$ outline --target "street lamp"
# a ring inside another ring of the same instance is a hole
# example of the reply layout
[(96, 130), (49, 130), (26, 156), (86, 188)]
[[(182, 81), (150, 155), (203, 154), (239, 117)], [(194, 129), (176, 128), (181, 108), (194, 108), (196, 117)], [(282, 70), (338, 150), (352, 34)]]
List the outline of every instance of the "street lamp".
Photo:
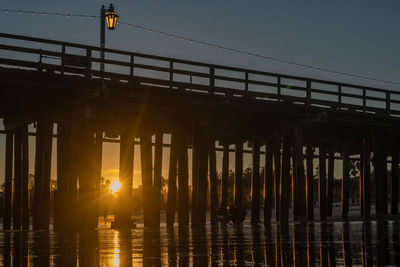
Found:
[[(108, 9), (106, 11), (104, 5), (102, 5), (100, 15), (101, 19), (100, 20), (101, 27), (100, 34), (100, 46), (102, 50), (100, 52), (100, 60), (104, 60), (105, 37), (105, 24), (107, 21), (107, 27), (110, 31), (111, 30), (115, 29), (118, 17), (119, 17), (114, 10), (114, 8), (113, 4), (110, 4)], [(100, 62), (100, 68), (101, 72), (104, 72), (104, 62)]]
[(116, 23), (119, 16), (115, 13), (113, 4), (110, 4), (109, 8), (105, 13), (105, 18), (107, 23), (107, 27), (110, 31), (111, 30), (115, 29)]

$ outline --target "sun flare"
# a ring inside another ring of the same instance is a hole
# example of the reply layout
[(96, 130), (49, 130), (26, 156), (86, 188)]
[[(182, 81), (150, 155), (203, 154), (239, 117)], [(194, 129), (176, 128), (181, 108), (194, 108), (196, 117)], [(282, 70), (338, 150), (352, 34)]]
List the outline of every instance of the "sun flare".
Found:
[(112, 192), (113, 193), (117, 193), (119, 190), (121, 186), (121, 185), (119, 181), (115, 181), (111, 184), (110, 188)]

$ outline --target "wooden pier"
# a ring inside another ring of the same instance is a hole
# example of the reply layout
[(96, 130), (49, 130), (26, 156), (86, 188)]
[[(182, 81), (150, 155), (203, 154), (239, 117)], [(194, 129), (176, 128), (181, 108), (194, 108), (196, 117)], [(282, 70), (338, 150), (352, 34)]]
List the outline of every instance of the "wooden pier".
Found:
[[(341, 200), (342, 220), (348, 220), (350, 191), (350, 162), (356, 156), (360, 161), (360, 214), (366, 219), (371, 217), (371, 203), (375, 202), (377, 218), (398, 214), (399, 186), (398, 160), (400, 129), (400, 92), (343, 83), (210, 64), (44, 39), (0, 33), (0, 116), (4, 122), (5, 145), (4, 229), (29, 229), (29, 214), (31, 214), (34, 229), (49, 229), (49, 214), (54, 214), (55, 230), (91, 230), (97, 227), (102, 151), (102, 143), (111, 139), (120, 144), (120, 181), (124, 186), (119, 194), (115, 226), (129, 229), (132, 209), (133, 160), (136, 145), (140, 145), (140, 157), (142, 176), (144, 227), (155, 228), (160, 226), (161, 172), (163, 165), (163, 147), (169, 147), (167, 225), (203, 227), (206, 222), (206, 211), (210, 211), (211, 223), (215, 224), (232, 209), (244, 209), (243, 153), (251, 153), (252, 164), (251, 187), (251, 223), (255, 226), (262, 222), (268, 226), (274, 214), (282, 232), (288, 230), (289, 210), (297, 221), (318, 220), (325, 221), (332, 216), (335, 179), (334, 166), (342, 163)], [(28, 203), (28, 149), (28, 124), (35, 124), (35, 169), (33, 210)], [(50, 176), (52, 156), (57, 156), (57, 188), (55, 195), (54, 212), (50, 212)], [(220, 193), (217, 178), (217, 151), (222, 151), (222, 172)], [(233, 196), (229, 196), (229, 162), (234, 163)], [(314, 169), (318, 165), (317, 199), (314, 196)], [(314, 216), (313, 207), (317, 200), (319, 205), (319, 217)], [(57, 155), (52, 155), (52, 147), (56, 143)], [(100, 52), (104, 52), (106, 60), (99, 59)], [(104, 63), (105, 71), (100, 71), (100, 63)], [(391, 173), (390, 181), (388, 175), (389, 165)], [(265, 153), (264, 162), (259, 158)]]

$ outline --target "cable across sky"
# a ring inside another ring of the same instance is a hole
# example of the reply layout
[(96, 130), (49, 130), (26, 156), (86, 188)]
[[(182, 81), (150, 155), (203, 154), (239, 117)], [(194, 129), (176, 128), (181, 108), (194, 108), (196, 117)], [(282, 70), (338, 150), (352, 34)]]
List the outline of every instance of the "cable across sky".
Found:
[[(129, 28), (133, 28), (153, 33), (183, 41), (222, 50), (257, 58), (288, 65), (309, 69), (321, 72), (331, 73), (331, 74), (366, 80), (376, 82), (400, 86), (400, 82), (368, 77), (352, 73), (338, 71), (316, 66), (309, 65), (287, 60), (251, 52), (229, 47), (208, 42), (198, 40), (175, 34), (143, 26), (122, 21), (118, 21), (117, 24), (126, 26)], [(79, 14), (55, 12), (22, 10), (8, 9), (0, 9), (1, 14), (6, 14), (33, 15), (40, 15), (44, 16), (51, 15), (58, 17), (61, 16), (69, 18), (73, 17), (77, 18), (99, 19), (101, 16), (96, 16), (84, 14)]]

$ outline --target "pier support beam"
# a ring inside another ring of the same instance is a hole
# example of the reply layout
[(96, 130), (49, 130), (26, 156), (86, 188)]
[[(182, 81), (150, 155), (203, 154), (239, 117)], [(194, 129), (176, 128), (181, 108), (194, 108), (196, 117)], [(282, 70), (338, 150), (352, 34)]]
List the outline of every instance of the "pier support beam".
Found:
[(158, 132), (155, 137), (154, 163), (153, 192), (154, 205), (152, 218), (153, 216), (154, 220), (154, 227), (159, 227), (160, 225), (160, 214), (161, 200), (162, 178), (162, 164), (163, 142), (163, 134), (162, 132)]
[(281, 165), (280, 200), (280, 209), (279, 213), (280, 229), (283, 233), (288, 233), (288, 226), (289, 204), (290, 174), (290, 167), (291, 147), (290, 140), (289, 136), (283, 136), (282, 141)]
[(5, 194), (4, 201), (4, 208), (3, 225), (3, 229), (6, 230), (10, 230), (11, 226), (11, 210), (12, 204), (11, 206), (12, 200), (12, 186), (13, 152), (13, 134), (11, 131), (7, 131), (6, 133), (6, 137), (5, 160), (5, 179), (4, 196)]
[[(95, 152), (96, 150), (95, 136), (93, 124), (90, 117), (87, 121), (83, 122), (80, 140), (80, 161), (78, 165), (79, 189), (79, 203), (78, 207), (79, 213), (79, 220), (78, 229), (84, 231), (92, 231), (98, 226), (98, 201), (99, 197), (97, 194), (97, 190), (99, 181), (96, 176), (97, 170), (97, 164)], [(90, 108), (84, 107), (88, 110)]]
[(28, 149), (29, 151), (28, 134), (28, 127), (29, 126), (25, 125), (20, 127), (21, 133), (21, 142), (22, 164), (22, 168), (21, 172), (22, 176), (22, 194), (21, 198), (22, 208), (22, 230), (29, 230), (29, 186), (28, 182), (29, 176), (29, 154)]
[(200, 136), (199, 132), (200, 128), (198, 125), (194, 125), (193, 129), (192, 140), (192, 183), (191, 202), (192, 206), (191, 207), (191, 223), (193, 227), (197, 224), (198, 220), (197, 215), (198, 217), (198, 202), (199, 198), (198, 198), (199, 176), (199, 165), (200, 143)]
[(168, 184), (168, 188), (167, 211), (167, 216), (166, 218), (168, 227), (173, 227), (175, 218), (175, 214), (177, 197), (177, 149), (178, 151), (177, 135), (175, 131), (171, 135), (170, 159), (169, 165)]
[(298, 208), (296, 213), (299, 219), (302, 223), (306, 221), (306, 196), (304, 192), (306, 188), (306, 183), (305, 179), (303, 153), (302, 136), (302, 132), (300, 129), (296, 129), (294, 133), (293, 144), (294, 154), (294, 158), (293, 160), (294, 166), (293, 168), (295, 172), (295, 193), (296, 191), (295, 198), (297, 203), (294, 207)]
[(228, 185), (229, 171), (229, 144), (224, 143), (223, 146), (222, 167), (222, 177), (221, 192), (221, 196), (220, 211), (226, 211), (228, 204), (228, 189), (229, 183)]
[(140, 137), (140, 151), (141, 161), (142, 183), (142, 200), (143, 206), (144, 228), (152, 228), (153, 224), (151, 216), (152, 216), (152, 209), (154, 205), (154, 201), (152, 197), (152, 155), (151, 138), (151, 134), (143, 133)]
[(235, 206), (238, 208), (242, 208), (243, 204), (243, 145), (242, 141), (240, 141), (235, 144), (235, 191), (234, 189), (235, 195)]
[(382, 185), (383, 203), (383, 215), (387, 215), (388, 209), (388, 176), (387, 157), (387, 152), (383, 149), (382, 168)]
[(376, 210), (376, 215), (378, 218), (382, 218), (384, 213), (384, 204), (383, 197), (384, 199), (383, 190), (383, 185), (384, 173), (385, 173), (383, 169), (385, 167), (386, 163), (384, 156), (384, 154), (381, 147), (381, 142), (378, 140), (376, 140), (374, 151), (374, 174), (375, 178), (376, 198), (376, 205), (375, 203)]
[(210, 139), (209, 146), (209, 165), (210, 187), (210, 214), (211, 224), (213, 224), (217, 223), (216, 216), (216, 212), (218, 208), (218, 202), (217, 181), (216, 160), (215, 143), (214, 139)]
[(331, 147), (330, 146), (328, 153), (328, 173), (327, 192), (327, 216), (330, 217), (332, 216), (333, 202), (334, 182), (334, 161), (335, 163), (334, 157), (334, 153)]
[(80, 157), (82, 148), (80, 143), (81, 133), (81, 122), (76, 120), (80, 115), (77, 109), (76, 111), (69, 113), (61, 114), (57, 124), (57, 191), (55, 192), (54, 223), (55, 230), (60, 231), (68, 231), (75, 230), (80, 223), (75, 219), (79, 217), (77, 202), (77, 179), (80, 161)]
[(360, 169), (359, 182), (359, 186), (360, 204), (360, 215), (363, 216), (364, 216), (364, 212), (365, 210), (364, 206), (365, 202), (364, 197), (364, 174), (365, 166), (364, 168), (365, 160), (364, 158), (365, 156), (363, 149), (362, 150), (360, 154)]
[(70, 211), (68, 205), (71, 204), (67, 202), (67, 159), (68, 144), (67, 133), (68, 133), (67, 126), (67, 117), (64, 115), (60, 115), (60, 119), (57, 123), (57, 190), (55, 193), (54, 220), (54, 226), (55, 230), (60, 231), (66, 229), (66, 221)]
[(22, 208), (21, 203), (22, 181), (22, 132), (19, 127), (15, 129), (14, 142), (14, 175), (13, 198), (12, 210), (13, 220), (13, 230), (21, 230), (21, 214)]
[(371, 184), (370, 186), (371, 180), (370, 158), (370, 146), (368, 141), (364, 139), (363, 146), (363, 156), (362, 158), (364, 162), (362, 166), (363, 166), (363, 193), (364, 199), (363, 197), (364, 203), (363, 207), (364, 209), (364, 213), (363, 213), (366, 219), (369, 219), (370, 215), (371, 207)]
[[(97, 211), (99, 211), (100, 198), (101, 192), (101, 186), (100, 182), (102, 177), (102, 169), (103, 141), (103, 132), (101, 129), (97, 129), (95, 133), (94, 157), (95, 163), (94, 161), (95, 167), (94, 165), (95, 171), (95, 182), (96, 190), (95, 195), (96, 193), (96, 199)], [(99, 215), (99, 212), (96, 213)]]
[(281, 165), (281, 146), (282, 142), (281, 137), (276, 137), (278, 138), (274, 138), (273, 147), (274, 168), (274, 205), (276, 221), (279, 221), (279, 217), (280, 203), (279, 205), (280, 197), (280, 191)]
[(342, 218), (343, 220), (347, 220), (348, 216), (349, 206), (349, 193), (350, 187), (349, 189), (350, 179), (349, 175), (350, 167), (349, 154), (347, 149), (348, 148), (344, 147), (343, 152), (343, 174), (341, 190), (341, 208)]
[(324, 146), (320, 146), (319, 149), (319, 199), (320, 219), (321, 221), (325, 221), (327, 218), (327, 212), (326, 191), (326, 151)]
[(118, 205), (116, 217), (115, 222), (117, 228), (130, 228), (131, 226), (132, 197), (133, 170), (134, 150), (134, 139), (132, 135), (128, 130), (123, 130), (120, 136), (120, 150), (119, 173), (119, 181), (121, 185), (118, 196)]
[(252, 148), (252, 161), (253, 165), (252, 180), (252, 190), (251, 194), (252, 198), (251, 215), (251, 223), (253, 226), (257, 226), (260, 220), (260, 176), (259, 172), (260, 166), (260, 145), (258, 141), (259, 140), (254, 139), (253, 141)]
[(188, 185), (188, 162), (187, 139), (187, 135), (183, 132), (179, 132), (178, 159), (178, 222), (180, 227), (188, 226), (189, 222)]
[(307, 185), (306, 189), (307, 201), (307, 219), (310, 220), (314, 220), (314, 185), (313, 181), (314, 177), (313, 168), (313, 160), (314, 152), (311, 146), (307, 146), (306, 151), (306, 156), (307, 176)]
[(391, 214), (393, 215), (397, 215), (398, 213), (399, 190), (399, 166), (398, 168), (399, 160), (399, 151), (396, 149), (392, 154), (392, 163), (391, 174), (392, 178), (391, 207)]
[(36, 135), (35, 169), (35, 190), (34, 203), (33, 224), (34, 230), (47, 230), (49, 227), (49, 216), (50, 194), (50, 184), (51, 162), (52, 145), (53, 125), (52, 121), (41, 120), (37, 122)]
[(266, 148), (264, 174), (264, 225), (271, 225), (271, 216), (273, 203), (274, 193), (274, 185), (273, 162), (273, 147), (272, 138), (268, 138), (266, 142)]
[(203, 227), (205, 226), (206, 222), (207, 197), (208, 177), (208, 146), (209, 140), (207, 128), (203, 126), (200, 130), (200, 141), (199, 154), (198, 177), (198, 190), (197, 194), (198, 200), (197, 198), (198, 212), (198, 226)]

